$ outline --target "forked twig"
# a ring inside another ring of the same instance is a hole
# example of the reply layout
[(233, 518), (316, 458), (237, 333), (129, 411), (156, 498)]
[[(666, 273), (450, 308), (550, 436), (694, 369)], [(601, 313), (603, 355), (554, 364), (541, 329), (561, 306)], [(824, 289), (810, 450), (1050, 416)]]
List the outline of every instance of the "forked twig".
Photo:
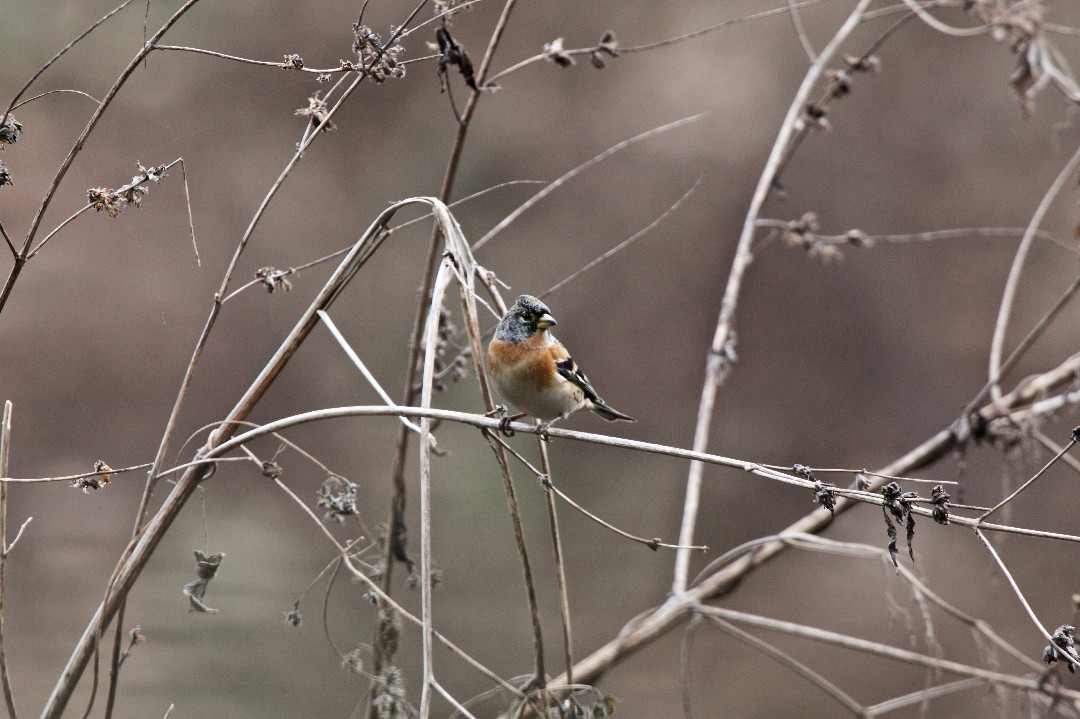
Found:
[(708, 620), (723, 631), (747, 644), (780, 663), (818, 688), (833, 699), (856, 717), (860, 719), (866, 716), (866, 709), (853, 697), (811, 667), (775, 646), (741, 629), (718, 615), (707, 612), (702, 612)]
[(1022, 677), (986, 669), (887, 645), (801, 624), (718, 607), (704, 606), (697, 609), (703, 614), (758, 628), (826, 643), (830, 645), (965, 677), (969, 677), (1034, 693), (1045, 692), (1051, 695), (1075, 701), (1080, 700), (1080, 691), (1049, 685), (1037, 678)]
[[(678, 545), (666, 543), (657, 538), (648, 539), (628, 532), (606, 521), (579, 504), (562, 491), (552, 482), (549, 474), (534, 466), (496, 434), (484, 428), (483, 432), (490, 442), (494, 441), (498, 443), (535, 475), (547, 491), (556, 495), (588, 519), (608, 529), (618, 535), (644, 545), (654, 550), (661, 548), (677, 549)], [(700, 545), (691, 548), (696, 550), (707, 551), (708, 546)]]
[(978, 517), (978, 521), (982, 521), (1011, 501), (1038, 479), (1052, 466), (1065, 456), (1068, 451), (1080, 440), (1080, 427), (1073, 434), (1069, 443), (1060, 449), (1055, 456), (1046, 463), (1042, 468), (1010, 494)]
[(77, 44), (103, 23), (129, 5), (134, 0), (126, 0), (92, 24), (57, 53), (37, 70), (34, 74), (13, 97), (4, 113), (0, 118), (0, 126), (6, 121), (10, 113), (17, 105), (22, 96), (44, 72), (48, 70), (52, 65)]

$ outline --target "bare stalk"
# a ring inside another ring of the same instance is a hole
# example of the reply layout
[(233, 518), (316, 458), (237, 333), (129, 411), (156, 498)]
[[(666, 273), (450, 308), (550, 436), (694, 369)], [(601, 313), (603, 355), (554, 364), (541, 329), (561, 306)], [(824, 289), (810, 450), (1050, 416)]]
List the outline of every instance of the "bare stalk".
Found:
[[(435, 682), (432, 651), (434, 626), (431, 594), (432, 590), (431, 503), (431, 469), (432, 419), (425, 417), (420, 420), (420, 498), (421, 550), (420, 554), (422, 643), (422, 687), (418, 719), (429, 719), (430, 713), (431, 693)], [(447, 267), (448, 261), (444, 261), (435, 279), (426, 326), (421, 406), (431, 407), (435, 356), (439, 325), (439, 318), (443, 295), (452, 276)]]
[(976, 528), (976, 535), (986, 548), (1002, 573), (1027, 614), (1041, 635), (1073, 664), (1080, 664), (1080, 658), (1077, 654), (1057, 645), (1050, 634), (1041, 622), (1005, 564), (996, 550), (986, 537), (980, 530)]
[(1025, 233), (1019, 245), (1007, 278), (991, 343), (989, 366), (989, 378), (992, 383), (991, 396), (996, 400), (1000, 399), (1001, 392), (998, 384), (1001, 377), (1002, 359), (1005, 337), (1024, 265), (1035, 235), (1051, 205), (1056, 199), (1060, 192), (1075, 174), (1080, 162), (1080, 146), (1062, 169), (1041, 200), (1028, 225)]
[[(734, 318), (744, 276), (751, 261), (751, 249), (760, 212), (783, 160), (810, 95), (824, 71), (849, 35), (854, 31), (872, 0), (861, 0), (809, 69), (790, 106), (754, 193), (735, 252), (712, 342), (706, 360), (706, 368), (697, 418), (693, 447), (695, 451), (703, 452), (707, 449), (718, 388), (730, 366)], [(678, 544), (687, 547), (694, 543), (694, 531), (698, 511), (703, 468), (701, 463), (695, 462), (690, 465), (686, 488), (682, 523)], [(691, 553), (689, 549), (681, 549), (677, 552), (671, 592), (677, 596), (686, 590)]]
[(935, 657), (805, 625), (718, 607), (707, 606), (697, 608), (704, 614), (766, 630), (809, 639), (838, 647), (961, 676), (981, 679), (989, 683), (1003, 685), (1030, 692), (1047, 692), (1055, 696), (1075, 701), (1080, 699), (1080, 691), (1051, 686), (1037, 678), (1021, 677)]
[(1080, 434), (1074, 434), (1069, 443), (1065, 446), (1049, 461), (1037, 472), (1014, 491), (991, 508), (978, 517), (979, 522), (984, 520), (999, 509), (1011, 501), (1038, 479), (1052, 466), (1066, 454), (1077, 442), (1080, 438)]
[(818, 672), (775, 646), (741, 629), (717, 615), (706, 614), (710, 621), (725, 632), (739, 639), (780, 663), (830, 696), (854, 716), (860, 719), (866, 716), (866, 709), (854, 698)]
[[(0, 682), (2, 686), (9, 719), (18, 719), (7, 664), (4, 637), (3, 601), (4, 597), (6, 560), (10, 549), (8, 542), (8, 495), (9, 487), (7, 481), (0, 484)], [(0, 419), (0, 477), (8, 476), (11, 444), (11, 426), (13, 407), (11, 400), (5, 400), (2, 419)]]
[[(555, 567), (564, 645), (565, 671), (567, 678), (567, 684), (573, 684), (573, 653), (572, 630), (563, 550), (554, 493), (550, 490), (545, 493), (552, 547)], [(552, 475), (547, 443), (538, 436), (537, 444), (539, 448), (543, 475), (550, 480)]]

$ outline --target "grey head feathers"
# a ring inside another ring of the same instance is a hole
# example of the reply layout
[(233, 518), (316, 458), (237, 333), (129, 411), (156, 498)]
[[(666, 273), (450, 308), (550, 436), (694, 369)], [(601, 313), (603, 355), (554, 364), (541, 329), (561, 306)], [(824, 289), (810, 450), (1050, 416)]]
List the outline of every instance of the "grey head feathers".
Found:
[(494, 335), (495, 339), (510, 342), (521, 342), (527, 339), (540, 328), (546, 329), (556, 323), (547, 306), (535, 297), (528, 295), (521, 295), (509, 309), (498, 325)]

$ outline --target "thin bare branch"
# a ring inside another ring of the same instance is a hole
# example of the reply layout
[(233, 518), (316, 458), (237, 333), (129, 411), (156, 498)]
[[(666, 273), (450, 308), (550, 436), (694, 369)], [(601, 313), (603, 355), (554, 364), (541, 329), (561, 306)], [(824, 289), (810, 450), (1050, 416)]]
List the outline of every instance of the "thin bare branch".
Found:
[(1066, 454), (1080, 439), (1080, 434), (1074, 434), (1069, 443), (1065, 446), (1037, 472), (1029, 479), (1022, 484), (1014, 491), (991, 508), (978, 517), (979, 522), (984, 520), (1003, 506), (1010, 502), (1039, 478), (1052, 466)]
[(19, 527), (14, 538), (4, 546), (3, 553), (5, 556), (11, 553), (23, 535), (25, 529), (33, 519), (33, 516), (28, 516)]
[[(883, 475), (879, 473), (864, 468), (860, 469), (848, 468), (825, 468), (811, 467), (812, 472), (816, 474), (837, 473), (858, 475), (859, 474), (881, 478), (893, 481), (900, 481), (918, 483), (956, 485), (960, 483), (955, 481), (912, 477), (892, 476)], [(763, 465), (773, 469), (786, 470), (792, 468), (778, 465)]]
[[(1028, 230), (1024, 228), (1012, 227), (969, 227), (910, 233), (878, 234), (870, 234), (858, 229), (853, 229), (841, 234), (823, 234), (815, 232), (809, 235), (815, 242), (836, 245), (872, 246), (878, 244), (902, 244), (924, 242), (935, 242), (953, 239), (986, 238), (1022, 238)], [(1046, 230), (1038, 229), (1034, 238), (1050, 242), (1074, 257), (1077, 253), (1076, 245)], [(782, 231), (791, 230), (793, 221), (765, 218), (757, 220), (757, 226)]]
[(64, 93), (76, 94), (88, 98), (99, 105), (101, 101), (87, 93), (79, 90), (69, 89), (57, 89), (44, 92), (27, 99), (13, 106), (11, 111), (36, 100), (50, 95)]
[[(345, 353), (384, 402), (388, 405), (395, 404), (392, 399), (349, 344), (326, 312), (319, 310), (318, 315), (331, 334)], [(402, 423), (411, 430), (419, 434), (423, 433), (422, 429), (404, 417), (401, 418)]]
[[(619, 48), (620, 54), (642, 52), (672, 45), (703, 36), (724, 28), (743, 23), (791, 13), (805, 7), (820, 4), (829, 0), (802, 0), (798, 2), (790, 2), (786, 6), (728, 20), (679, 36), (640, 45)], [(494, 75), (490, 81), (494, 82), (525, 67), (548, 59), (551, 54), (544, 52), (522, 60)], [(572, 56), (590, 55), (596, 51), (596, 47), (563, 50), (561, 55)]]
[(1022, 677), (964, 664), (842, 634), (805, 625), (718, 607), (705, 606), (697, 608), (700, 612), (732, 622), (821, 642), (844, 649), (860, 652), (926, 668), (966, 677), (977, 678), (989, 683), (994, 683), (1030, 692), (1046, 692), (1054, 696), (1075, 701), (1080, 700), (1080, 691), (1049, 685), (1037, 678)]
[(473, 244), (472, 250), (476, 252), (533, 206), (567, 182), (591, 167), (624, 149), (655, 136), (697, 121), (707, 113), (701, 113), (653, 128), (614, 145), (574, 168), (550, 183), (505, 217), (483, 236)]
[(651, 231), (672, 214), (695, 192), (702, 182), (703, 177), (699, 176), (698, 180), (677, 200), (673, 204), (651, 223), (621, 242), (539, 295), (537, 296), (542, 299), (555, 292), (621, 251)]
[(160, 51), (173, 51), (186, 52), (206, 55), (217, 58), (245, 64), (250, 64), (288, 70), (325, 75), (336, 73), (356, 72), (357, 68), (350, 64), (343, 64), (330, 68), (311, 68), (292, 62), (287, 59), (283, 61), (264, 61), (241, 57), (206, 49), (193, 47), (154, 44), (153, 49)]
[(705, 616), (716, 626), (778, 662), (820, 689), (856, 717), (864, 718), (867, 710), (854, 698), (814, 669), (773, 645), (739, 628), (719, 616), (706, 612)]
[(1073, 664), (1080, 665), (1080, 657), (1075, 653), (1057, 645), (1051, 635), (1040, 621), (1010, 572), (996, 550), (980, 529), (976, 528), (976, 535), (986, 548), (1004, 576), (1029, 617), (1041, 635)]
[(17, 104), (22, 96), (36, 80), (67, 52), (103, 23), (130, 4), (133, 0), (126, 0), (97, 20), (70, 42), (43, 65), (33, 75), (13, 97), (4, 113), (0, 117), (0, 126), (4, 123), (12, 110)]
[(996, 400), (1000, 400), (1001, 394), (999, 383), (1002, 378), (1002, 358), (1006, 333), (1026, 260), (1036, 232), (1041, 225), (1046, 214), (1060, 192), (1075, 174), (1080, 162), (1080, 146), (1062, 169), (1042, 198), (1031, 218), (1026, 231), (1019, 245), (1007, 278), (991, 342), (988, 377), (991, 383), (991, 396)]
[(436, 680), (432, 679), (432, 686), (443, 696), (446, 701), (452, 705), (457, 712), (467, 719), (476, 719), (476, 717), (471, 713), (459, 702)]
[[(556, 504), (551, 492), (546, 492), (545, 497), (556, 575), (556, 585), (559, 596), (560, 616), (563, 633), (565, 668), (568, 684), (573, 684), (573, 649), (572, 628), (563, 548)], [(543, 473), (547, 480), (548, 486), (553, 488), (551, 481), (552, 472), (547, 443), (538, 434), (537, 441)]]
[(807, 57), (807, 59), (811, 64), (816, 61), (817, 55), (812, 43), (808, 36), (802, 21), (801, 12), (793, 0), (786, 0), (788, 7), (790, 20), (794, 31)]
[(881, 716), (909, 706), (922, 703), (958, 692), (985, 687), (986, 682), (978, 678), (969, 678), (955, 681), (921, 690), (897, 697), (866, 707), (866, 715), (870, 717)]
[[(93, 471), (80, 474), (54, 477), (32, 478), (12, 478), (4, 477), (0, 478), (0, 482), (5, 484), (12, 483), (40, 483), (63, 482), (71, 482), (81, 479), (100, 476), (102, 471)], [(108, 471), (110, 475), (114, 474), (140, 470), (149, 467), (149, 463), (142, 464)]]
[[(22, 527), (9, 547), (8, 542), (8, 499), (9, 485), (3, 482), (0, 486), (0, 678), (9, 719), (17, 719), (18, 715), (14, 701), (14, 696), (9, 674), (5, 647), (4, 616), (5, 573), (7, 556), (22, 533)], [(8, 472), (11, 448), (11, 434), (13, 407), (11, 400), (5, 400), (2, 417), (0, 417), (0, 477), (6, 476)], [(23, 529), (30, 519), (23, 523)]]
[(18, 251), (12, 242), (7, 232), (2, 223), (0, 223), (0, 233), (9, 249), (12, 254), (13, 258), (18, 259)]
[[(547, 479), (544, 480), (545, 487), (553, 492), (575, 509), (593, 521), (617, 534), (655, 550), (659, 548), (680, 549), (679, 545), (664, 542), (657, 538), (648, 539), (631, 534), (607, 522), (580, 505), (559, 489)], [(698, 545), (688, 548), (697, 551), (708, 551), (708, 546)]]
[[(872, 0), (860, 0), (806, 74), (790, 105), (756, 188), (744, 222), (727, 282), (714, 334), (706, 360), (706, 367), (696, 422), (693, 446), (695, 451), (704, 452), (708, 446), (717, 391), (728, 371), (733, 357), (733, 340), (734, 316), (741, 292), (743, 278), (752, 258), (751, 250), (761, 209), (773, 185), (810, 95), (826, 68), (847, 38), (856, 28)], [(703, 464), (696, 462), (691, 464), (687, 479), (682, 522), (678, 544), (689, 547), (694, 544), (694, 533), (699, 505)], [(681, 548), (677, 553), (671, 591), (676, 595), (685, 591), (689, 572), (690, 550)]]
[(179, 160), (181, 168), (190, 233), (193, 249), (198, 267), (201, 267), (201, 260), (195, 234), (192, 206), (188, 178), (186, 172), (186, 164), (181, 156)]

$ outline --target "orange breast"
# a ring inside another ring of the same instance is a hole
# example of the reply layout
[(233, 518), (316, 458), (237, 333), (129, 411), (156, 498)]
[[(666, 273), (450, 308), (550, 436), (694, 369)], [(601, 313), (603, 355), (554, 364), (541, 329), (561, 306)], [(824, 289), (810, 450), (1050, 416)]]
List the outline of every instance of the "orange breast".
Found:
[(565, 352), (561, 345), (544, 346), (544, 339), (539, 332), (524, 342), (515, 343), (494, 339), (490, 343), (487, 358), (487, 368), (493, 379), (502, 386), (509, 384), (533, 386), (537, 391), (544, 389), (556, 383), (555, 358), (550, 350), (560, 349)]

